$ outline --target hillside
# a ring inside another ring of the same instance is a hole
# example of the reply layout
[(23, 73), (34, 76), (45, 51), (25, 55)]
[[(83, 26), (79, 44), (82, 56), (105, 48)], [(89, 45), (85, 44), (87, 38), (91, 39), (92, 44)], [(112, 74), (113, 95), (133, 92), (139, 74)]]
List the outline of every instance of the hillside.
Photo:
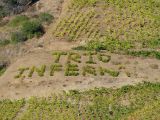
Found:
[[(160, 0), (154, 0), (89, 0), (39, 0), (33, 1), (13, 0), (11, 3), (4, 0), (0, 2), (0, 9), (11, 12), (4, 15), (1, 11), (0, 28), (0, 106), (6, 106), (0, 113), (0, 120), (6, 120), (18, 119), (22, 120), (27, 118), (31, 120), (48, 119), (74, 120), (82, 119), (86, 120), (90, 119), (95, 120), (102, 119), (100, 120), (117, 119), (138, 120), (151, 119), (156, 120), (160, 119), (159, 112), (159, 102), (160, 88), (159, 84), (160, 80), (159, 76), (160, 70)], [(12, 11), (19, 8), (20, 7), (25, 9), (13, 14)], [(83, 104), (85, 99), (88, 104)], [(14, 3), (13, 7), (7, 7)], [(15, 104), (18, 106), (14, 108)]]
[(23, 120), (34, 120), (32, 119), (40, 120), (38, 119), (47, 120), (51, 120), (55, 119), (59, 120), (79, 120), (83, 119), (86, 120), (90, 119), (95, 120), (99, 119), (102, 120), (116, 120), (114, 119), (123, 120), (142, 120), (147, 119), (154, 120), (158, 120), (160, 117), (159, 115), (160, 109), (159, 110), (160, 104), (159, 97), (160, 85), (159, 83), (155, 84), (145, 83), (143, 84), (139, 84), (135, 86), (125, 86), (119, 89), (106, 89), (104, 88), (100, 89), (96, 89), (83, 92), (75, 91), (74, 90), (66, 93), (56, 95), (55, 94), (48, 98), (38, 98), (34, 97), (27, 100), (24, 99), (11, 101), (9, 100), (4, 100), (0, 102), (0, 106), (2, 106), (0, 112), (0, 119), (7, 119), (12, 120), (10, 119)]

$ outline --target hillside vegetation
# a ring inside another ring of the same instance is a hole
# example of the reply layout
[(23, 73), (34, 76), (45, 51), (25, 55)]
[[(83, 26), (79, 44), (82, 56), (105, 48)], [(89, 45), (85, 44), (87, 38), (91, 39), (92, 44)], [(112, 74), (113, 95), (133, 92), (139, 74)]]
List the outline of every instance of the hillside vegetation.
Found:
[[(66, 0), (68, 1), (60, 0), (30, 0), (1, 0), (0, 3), (0, 120), (160, 120), (160, 79), (159, 77), (160, 71), (160, 0)], [(31, 11), (27, 12), (28, 6), (31, 6)]]
[[(123, 0), (119, 2), (118, 0), (70, 0), (67, 5), (59, 19), (58, 18), (51, 28), (52, 34), (52, 38), (58, 40), (62, 39), (68, 41), (83, 41), (87, 44), (85, 46), (76, 48), (76, 49), (99, 50), (106, 50), (117, 53), (121, 53), (130, 55), (135, 56), (149, 57), (160, 58), (160, 54), (159, 50), (160, 46), (160, 10), (160, 2), (157, 0)], [(8, 24), (4, 25), (2, 21), (3, 26), (0, 30), (2, 35), (0, 42), (0, 46), (8, 45), (13, 37), (13, 43), (17, 43), (26, 41), (30, 38), (37, 36), (39, 37), (44, 34), (45, 30), (43, 30), (42, 25), (46, 21), (52, 22), (54, 15), (45, 13), (27, 17), (29, 16), (18, 16), (10, 20)], [(22, 30), (27, 28), (31, 29), (29, 35)], [(33, 23), (29, 22), (25, 25), (24, 24), (28, 21), (33, 21)], [(16, 5), (21, 3), (17, 0)], [(11, 32), (16, 30), (16, 33)], [(18, 40), (14, 40), (15, 37)], [(30, 2), (35, 2), (34, 0)], [(49, 38), (46, 36), (47, 40)]]
[[(152, 57), (159, 58), (160, 53), (156, 51), (160, 49), (160, 12), (159, 14), (160, 8), (160, 2), (156, 0), (133, 0), (135, 1), (129, 0), (121, 0), (123, 1), (113, 0), (72, 0), (72, 1), (66, 13), (57, 23), (53, 31), (53, 35), (58, 38), (67, 40), (72, 41), (87, 41), (88, 45), (86, 47), (91, 50), (108, 50), (112, 52), (121, 53), (127, 54), (135, 56)], [(88, 41), (92, 41), (89, 44)]]
[(14, 119), (21, 120), (54, 120), (52, 119), (61, 120), (99, 120), (132, 120), (157, 120), (160, 118), (159, 114), (160, 110), (160, 84), (158, 83), (153, 84), (149, 83), (142, 83), (144, 84), (139, 84), (135, 86), (125, 86), (121, 88), (117, 89), (109, 89), (103, 88), (91, 90), (83, 92), (78, 92), (80, 91), (73, 90), (67, 93), (54, 95), (48, 98), (40, 98), (34, 97), (28, 100), (24, 100), (24, 99), (12, 101), (10, 100), (6, 100), (0, 101), (0, 107), (1, 105), (0, 114), (0, 120), (10, 120)]
[(60, 20), (55, 28), (55, 30), (54, 34), (58, 37), (68, 37), (74, 39), (74, 40), (88, 38), (93, 38), (110, 37), (114, 39), (123, 40), (136, 41), (151, 40), (155, 40), (159, 39), (160, 33), (159, 35), (160, 27), (160, 12), (159, 14), (160, 6), (160, 2), (156, 0), (133, 0), (135, 1), (129, 0), (124, 0), (120, 1), (116, 0), (72, 0), (72, 1), (68, 9), (68, 10), (62, 19)]

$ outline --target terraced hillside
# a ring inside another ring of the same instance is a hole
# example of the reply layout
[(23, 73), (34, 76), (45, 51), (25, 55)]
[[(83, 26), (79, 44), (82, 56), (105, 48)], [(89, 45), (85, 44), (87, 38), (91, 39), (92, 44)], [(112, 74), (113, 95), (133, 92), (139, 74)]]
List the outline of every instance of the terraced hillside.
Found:
[(160, 26), (159, 19), (160, 2), (156, 0), (151, 0), (147, 1), (141, 0), (133, 0), (135, 1), (129, 0), (124, 0), (120, 1), (116, 0), (90, 0), (92, 1), (86, 0), (72, 0), (71, 4), (69, 6), (68, 10), (66, 11), (64, 16), (58, 21), (56, 26), (54, 32), (53, 32), (55, 36), (65, 38), (66, 40), (66, 37), (75, 40), (87, 38), (93, 38), (110, 37), (114, 39), (120, 40), (139, 41), (155, 40), (159, 39), (160, 33), (159, 35)]
[(20, 14), (3, 17), (0, 21), (0, 109), (0, 120), (90, 120), (160, 120), (160, 102), (160, 37), (160, 0), (68, 0), (39, 0), (32, 3), (28, 9)]
[(60, 20), (58, 20), (53, 30), (53, 34), (56, 38), (61, 39), (72, 41), (83, 41), (82, 43), (86, 42), (88, 44), (83, 47), (80, 46), (74, 49), (81, 50), (79, 49), (85, 50), (83, 49), (92, 50), (108, 50), (108, 51), (120, 54), (125, 54), (133, 56), (146, 57), (151, 57), (159, 59), (160, 55), (159, 49), (160, 43), (160, 14), (159, 15), (160, 7), (160, 2), (156, 0), (142, 1), (144, 0), (138, 1), (140, 0), (130, 1), (132, 0), (126, 1), (124, 0), (120, 2), (119, 1), (105, 0), (91, 0), (93, 1), (83, 0), (78, 1), (76, 0), (72, 0), (69, 6), (64, 15), (61, 16)]

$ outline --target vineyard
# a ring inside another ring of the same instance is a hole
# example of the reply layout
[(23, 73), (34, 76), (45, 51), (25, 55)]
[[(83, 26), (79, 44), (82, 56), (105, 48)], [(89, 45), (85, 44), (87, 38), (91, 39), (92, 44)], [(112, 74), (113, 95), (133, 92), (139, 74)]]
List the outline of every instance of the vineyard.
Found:
[(55, 31), (54, 34), (55, 36), (61, 38), (65, 38), (70, 41), (77, 39), (81, 37), (81, 39), (94, 38), (99, 38), (100, 36), (100, 32), (101, 31), (97, 30), (98, 26), (98, 23), (94, 23), (94, 18), (96, 18), (96, 15), (94, 10), (85, 11), (83, 12), (79, 11), (78, 7), (77, 10), (74, 11), (75, 13), (68, 16), (59, 21), (59, 22), (56, 27), (54, 31)]
[(62, 94), (55, 94), (50, 97), (46, 98), (40, 98), (34, 97), (27, 100), (22, 99), (13, 101), (9, 100), (0, 101), (0, 120), (10, 120), (14, 119), (19, 120), (54, 120), (52, 119), (61, 120), (105, 120), (114, 119), (128, 120), (132, 119), (141, 120), (147, 119), (152, 120), (158, 120), (160, 116), (159, 117), (160, 108), (159, 110), (160, 104), (160, 83), (153, 84), (149, 83), (143, 83), (135, 86), (125, 86), (121, 88), (117, 89), (111, 89), (101, 88), (87, 91), (83, 92), (72, 90), (69, 92), (65, 92)]
[(125, 1), (127, 0), (123, 0), (120, 2), (117, 0), (72, 0), (72, 1), (65, 14), (58, 22), (53, 32), (54, 36), (61, 38), (72, 40), (76, 40), (88, 38), (93, 38), (110, 37), (114, 39), (122, 40), (141, 41), (154, 39), (158, 39), (160, 35), (159, 33), (160, 29), (160, 25), (159, 18), (160, 15), (158, 11), (160, 10), (160, 4), (158, 1), (152, 0), (148, 1), (138, 0), (133, 1), (131, 0)]
[(0, 120), (160, 120), (160, 38), (160, 0), (33, 0), (28, 3), (23, 0), (3, 0), (0, 3)]

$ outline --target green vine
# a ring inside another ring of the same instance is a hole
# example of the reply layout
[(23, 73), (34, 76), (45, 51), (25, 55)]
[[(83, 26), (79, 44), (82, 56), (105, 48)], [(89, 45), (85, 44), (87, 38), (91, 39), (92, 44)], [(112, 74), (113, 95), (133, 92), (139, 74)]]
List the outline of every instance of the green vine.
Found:
[(79, 74), (79, 72), (78, 65), (74, 64), (67, 64), (66, 71), (65, 72), (65, 76), (78, 76)]
[(107, 69), (100, 67), (99, 66), (99, 71), (101, 76), (102, 76), (106, 75), (104, 74), (107, 73), (113, 77), (118, 77), (119, 76), (119, 72), (117, 71)]
[(35, 68), (36, 71), (40, 77), (43, 77), (46, 69), (46, 65), (41, 65), (43, 66), (39, 69), (40, 68)]
[(23, 77), (23, 73), (28, 70), (29, 70), (28, 66), (27, 68), (20, 68), (18, 69), (19, 73), (19, 74), (14, 77), (14, 78), (18, 79), (16, 78), (20, 78)]
[[(111, 60), (111, 56), (99, 53), (97, 56), (100, 62), (101, 60), (102, 62), (107, 63)], [(105, 56), (106, 58), (107, 59), (104, 58)]]
[(88, 51), (90, 52), (84, 53), (85, 56), (89, 56), (89, 60), (85, 63), (90, 64), (96, 64), (96, 62), (94, 62), (93, 55), (96, 55), (97, 53), (98, 52), (94, 52)]
[(60, 64), (53, 64), (55, 65), (51, 65), (50, 70), (50, 76), (54, 76), (54, 73), (57, 71), (62, 71), (62, 65)]
[(56, 56), (54, 63), (55, 61), (55, 63), (59, 63), (60, 57), (63, 55), (67, 55), (67, 53), (62, 51), (58, 52), (54, 52), (52, 55)]
[(90, 66), (86, 65), (88, 66), (84, 66), (83, 68), (83, 72), (82, 75), (85, 76), (86, 76), (87, 73), (92, 74), (92, 75), (97, 76), (96, 69), (94, 67)]
[(71, 63), (71, 61), (78, 62), (76, 63), (81, 63), (81, 59), (80, 61), (81, 57), (78, 53), (70, 52), (68, 56), (68, 60), (67, 63)]

